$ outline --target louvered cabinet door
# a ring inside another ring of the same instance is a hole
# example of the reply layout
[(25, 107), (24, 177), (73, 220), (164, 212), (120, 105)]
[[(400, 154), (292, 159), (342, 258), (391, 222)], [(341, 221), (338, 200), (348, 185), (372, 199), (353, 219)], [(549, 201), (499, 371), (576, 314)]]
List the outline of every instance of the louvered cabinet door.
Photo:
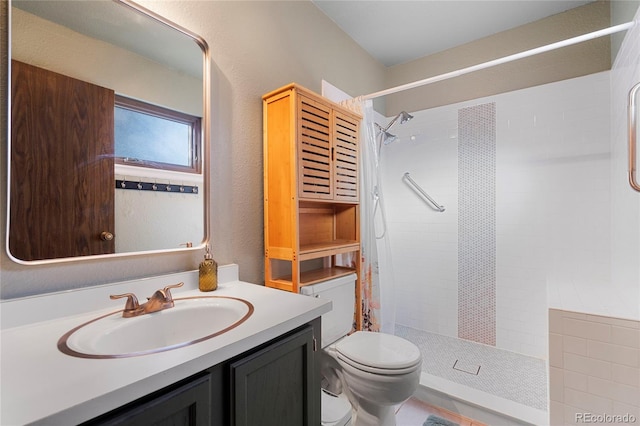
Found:
[(347, 115), (341, 113), (333, 110), (333, 155), (334, 199), (337, 200), (357, 203), (359, 199), (358, 188), (358, 148), (359, 120)]
[(331, 157), (331, 120), (332, 116), (330, 107), (324, 104), (315, 101), (305, 96), (299, 95), (298, 101), (298, 193), (300, 198), (307, 199), (333, 199), (333, 173)]

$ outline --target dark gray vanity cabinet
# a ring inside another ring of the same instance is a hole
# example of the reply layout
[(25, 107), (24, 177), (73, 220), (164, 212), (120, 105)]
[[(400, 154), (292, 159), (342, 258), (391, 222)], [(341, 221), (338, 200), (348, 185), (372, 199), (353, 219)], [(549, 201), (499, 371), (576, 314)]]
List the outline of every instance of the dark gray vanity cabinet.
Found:
[(319, 397), (320, 383), (315, 380), (316, 376), (314, 358), (314, 339), (312, 327), (308, 326), (284, 338), (230, 364), (232, 405), (232, 424), (236, 426), (250, 426), (254, 425), (267, 426), (315, 426), (321, 424), (315, 409), (319, 404), (315, 397)]
[(175, 426), (315, 426), (320, 424), (320, 385), (318, 360), (315, 342), (320, 340), (320, 319), (309, 323), (240, 355), (175, 384), (139, 399), (82, 425)]
[(106, 426), (110, 425), (129, 426), (178, 426), (211, 425), (211, 376), (207, 373), (202, 373), (142, 398), (104, 415), (83, 424), (86, 425), (97, 425)]

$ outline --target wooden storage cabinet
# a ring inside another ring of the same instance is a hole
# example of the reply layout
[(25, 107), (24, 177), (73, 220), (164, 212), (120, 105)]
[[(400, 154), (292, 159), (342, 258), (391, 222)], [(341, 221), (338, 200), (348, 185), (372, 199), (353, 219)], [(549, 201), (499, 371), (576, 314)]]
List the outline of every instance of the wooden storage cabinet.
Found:
[[(264, 132), (264, 198), (265, 230), (265, 286), (296, 292), (302, 286), (355, 272), (359, 274), (360, 256), (358, 167), (360, 116), (296, 84), (291, 84), (263, 96)], [(352, 253), (352, 262), (347, 266), (340, 266), (336, 255)]]
[(325, 200), (335, 200), (358, 203), (358, 139), (360, 118), (352, 114), (347, 114), (336, 110), (329, 105), (326, 100), (322, 102), (303, 93), (299, 88), (296, 104), (297, 149), (298, 193), (300, 199)]

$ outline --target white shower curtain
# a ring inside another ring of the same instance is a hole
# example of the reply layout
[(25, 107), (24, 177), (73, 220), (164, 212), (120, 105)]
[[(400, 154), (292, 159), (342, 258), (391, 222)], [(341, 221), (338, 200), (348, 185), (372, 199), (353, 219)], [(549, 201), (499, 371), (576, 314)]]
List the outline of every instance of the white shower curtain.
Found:
[(393, 296), (393, 276), (389, 257), (388, 242), (384, 220), (384, 206), (378, 170), (379, 162), (379, 146), (374, 125), (373, 101), (356, 98), (341, 102), (343, 106), (356, 111), (363, 115), (363, 122), (361, 132), (360, 167), (361, 251), (361, 268), (362, 326), (363, 330), (393, 333), (395, 326), (395, 302)]

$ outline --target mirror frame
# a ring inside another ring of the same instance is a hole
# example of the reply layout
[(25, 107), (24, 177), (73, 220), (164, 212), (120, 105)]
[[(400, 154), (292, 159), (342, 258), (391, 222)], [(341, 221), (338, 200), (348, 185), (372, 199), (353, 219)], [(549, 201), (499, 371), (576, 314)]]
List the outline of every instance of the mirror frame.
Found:
[(210, 164), (210, 113), (211, 109), (210, 88), (210, 52), (208, 44), (202, 37), (130, 0), (111, 0), (114, 2), (129, 9), (134, 13), (140, 14), (157, 22), (173, 29), (190, 38), (201, 48), (203, 55), (203, 95), (202, 126), (201, 130), (203, 166), (202, 170), (203, 182), (203, 199), (204, 233), (202, 243), (196, 246), (129, 252), (82, 256), (33, 260), (29, 261), (16, 258), (10, 251), (9, 246), (11, 183), (11, 108), (12, 97), (11, 80), (12, 0), (8, 0), (8, 11), (7, 15), (8, 21), (7, 32), (8, 52), (7, 71), (6, 75), (7, 81), (7, 158), (6, 233), (5, 250), (9, 258), (16, 263), (24, 265), (36, 265), (112, 259), (144, 255), (165, 253), (186, 252), (202, 249), (209, 243), (210, 237)]

